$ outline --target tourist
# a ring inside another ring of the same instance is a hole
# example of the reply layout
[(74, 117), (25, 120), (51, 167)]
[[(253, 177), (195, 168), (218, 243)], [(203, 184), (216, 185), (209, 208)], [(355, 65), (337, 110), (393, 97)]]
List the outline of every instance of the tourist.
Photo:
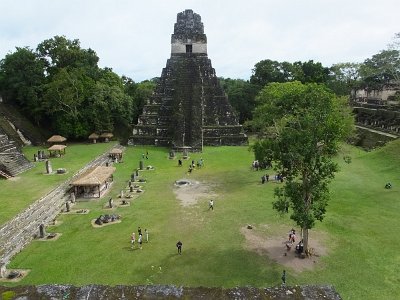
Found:
[(147, 244), (149, 241), (149, 233), (147, 229), (145, 229), (146, 239)]
[(213, 210), (214, 203), (212, 199), (209, 201), (209, 211), (210, 209)]
[(261, 183), (264, 184), (265, 184), (266, 180), (266, 176), (264, 174), (261, 178)]
[(182, 250), (182, 242), (180, 241), (178, 241), (176, 245), (178, 252), (178, 254), (181, 254)]
[(181, 167), (182, 167), (182, 161), (180, 158), (178, 161), (178, 166)]
[(295, 231), (292, 227), (292, 229), (289, 234), (289, 242), (293, 244), (294, 242), (295, 244), (296, 234), (295, 236)]
[(269, 175), (267, 173), (265, 176), (266, 178), (267, 183), (269, 180)]
[(142, 249), (142, 235), (140, 232), (138, 240), (139, 245), (139, 249)]
[(131, 249), (135, 248), (134, 247), (135, 241), (135, 234), (133, 231), (131, 238)]
[(140, 225), (138, 228), (138, 234), (141, 235), (142, 234)]
[(303, 252), (304, 248), (303, 240), (301, 240), (296, 246), (296, 253), (301, 254)]

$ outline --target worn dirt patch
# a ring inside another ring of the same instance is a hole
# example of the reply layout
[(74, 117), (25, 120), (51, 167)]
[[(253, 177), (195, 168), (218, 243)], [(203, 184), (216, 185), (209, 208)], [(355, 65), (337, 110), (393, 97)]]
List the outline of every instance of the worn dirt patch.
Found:
[(18, 181), (22, 178), (20, 177), (10, 177), (12, 178), (8, 178), (7, 180), (12, 181)]
[(296, 255), (294, 245), (291, 250), (287, 251), (286, 242), (289, 236), (285, 233), (279, 236), (270, 235), (266, 233), (257, 230), (257, 228), (249, 229), (245, 226), (240, 229), (240, 232), (245, 236), (246, 240), (245, 248), (251, 251), (253, 251), (262, 256), (266, 256), (280, 264), (297, 272), (301, 272), (307, 270), (312, 270), (317, 266), (321, 267), (320, 257), (328, 254), (327, 248), (325, 246), (327, 238), (326, 233), (315, 231), (310, 231), (309, 236), (310, 247), (313, 248), (313, 254), (311, 257), (301, 258)]
[[(24, 270), (22, 269), (8, 269), (6, 272), (6, 277), (4, 278), (0, 278), (0, 282), (11, 283), (19, 282), (20, 281), (28, 275), (30, 271), (29, 269)], [(7, 278), (7, 275), (13, 271), (16, 271), (20, 273), (19, 276), (16, 277), (11, 279)]]
[(177, 199), (180, 200), (182, 206), (190, 206), (198, 203), (200, 200), (216, 198), (217, 194), (212, 190), (215, 186), (214, 184), (186, 179), (180, 179), (183, 181), (187, 181), (191, 183), (186, 185), (180, 186), (174, 186), (174, 192)]
[(40, 241), (55, 241), (59, 239), (59, 237), (63, 234), (61, 233), (51, 233), (52, 236), (49, 235), (49, 234), (43, 238), (38, 238), (35, 240)]

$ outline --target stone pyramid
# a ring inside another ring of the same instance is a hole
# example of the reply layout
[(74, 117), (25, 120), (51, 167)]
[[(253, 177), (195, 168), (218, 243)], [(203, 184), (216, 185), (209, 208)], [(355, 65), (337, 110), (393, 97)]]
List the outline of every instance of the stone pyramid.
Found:
[(218, 79), (207, 54), (207, 38), (204, 32), (204, 27), (200, 16), (191, 10), (186, 10), (177, 14), (177, 19), (171, 39), (171, 56), (162, 72), (161, 77), (152, 96), (148, 100), (138, 121), (133, 130), (133, 135), (130, 139), (129, 144), (137, 144), (165, 146), (177, 149), (188, 147), (195, 151), (201, 151), (204, 145), (218, 146), (223, 145), (244, 145), (248, 143), (247, 136), (243, 133), (243, 129), (234, 113), (226, 95), (219, 83)]

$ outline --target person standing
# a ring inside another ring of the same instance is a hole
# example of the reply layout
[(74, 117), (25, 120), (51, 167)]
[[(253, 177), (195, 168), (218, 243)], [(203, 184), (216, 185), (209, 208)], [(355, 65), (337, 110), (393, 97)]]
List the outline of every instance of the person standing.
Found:
[(139, 249), (142, 249), (142, 234), (139, 234), (138, 242), (139, 244)]
[(140, 225), (138, 228), (138, 235), (141, 235), (142, 234)]
[(135, 233), (133, 232), (131, 236), (131, 249), (134, 249), (135, 239)]
[(178, 241), (176, 245), (176, 246), (178, 250), (178, 254), (181, 254), (182, 250), (182, 245), (183, 245), (181, 241)]
[(145, 229), (146, 241), (147, 244), (149, 241), (149, 233), (147, 229)]
[(214, 201), (211, 199), (209, 202), (209, 211), (210, 209), (213, 210), (214, 205)]

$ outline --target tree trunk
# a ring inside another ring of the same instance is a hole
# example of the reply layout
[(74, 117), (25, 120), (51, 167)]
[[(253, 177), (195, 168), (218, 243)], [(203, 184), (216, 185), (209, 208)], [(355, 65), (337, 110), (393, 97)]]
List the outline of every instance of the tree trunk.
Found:
[(303, 238), (303, 253), (307, 253), (308, 251), (308, 229), (306, 228), (302, 228)]

